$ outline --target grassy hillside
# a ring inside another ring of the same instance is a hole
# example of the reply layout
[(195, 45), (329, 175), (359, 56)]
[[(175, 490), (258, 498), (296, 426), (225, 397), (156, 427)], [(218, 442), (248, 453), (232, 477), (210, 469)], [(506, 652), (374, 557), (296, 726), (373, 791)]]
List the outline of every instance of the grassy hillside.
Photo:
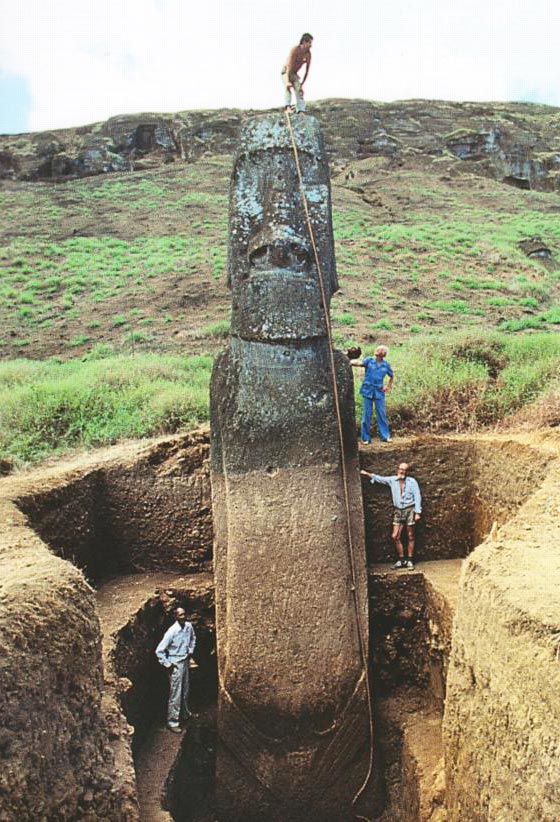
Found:
[[(174, 432), (208, 419), (208, 387), (212, 363), (211, 355), (184, 356), (157, 354), (108, 354), (99, 349), (82, 359), (15, 360), (0, 363), (0, 408), (2, 412), (0, 431), (0, 452), (5, 460), (32, 462), (73, 448), (92, 447), (128, 438)], [(560, 376), (560, 336), (542, 332), (528, 335), (509, 335), (456, 332), (416, 337), (391, 350), (391, 362), (396, 374), (395, 386), (387, 398), (393, 433), (417, 431), (470, 431), (496, 423), (544, 394), (551, 395)], [(559, 424), (560, 403), (553, 398), (540, 412), (541, 421)], [(358, 412), (362, 400), (357, 393)]]
[[(141, 173), (117, 174), (55, 184), (5, 184), (0, 193), (2, 224), (0, 228), (0, 352), (3, 357), (26, 356), (32, 357), (81, 355), (98, 343), (110, 343), (118, 350), (154, 350), (199, 352), (214, 349), (229, 317), (229, 296), (224, 283), (229, 157), (212, 157), (193, 163)], [(553, 327), (559, 323), (560, 272), (525, 256), (517, 243), (537, 234), (560, 257), (560, 207), (557, 194), (521, 191), (484, 178), (448, 179), (422, 169), (385, 170), (379, 160), (355, 161), (333, 180), (334, 224), (341, 291), (333, 301), (334, 326), (340, 337), (394, 342), (428, 330), (480, 326), (510, 330)], [(359, 182), (360, 194), (346, 179), (350, 171)]]
[[(221, 346), (229, 324), (229, 293), (224, 285), (230, 153), (203, 153), (198, 158), (154, 163), (154, 167), (56, 182), (1, 181), (0, 187), (0, 356), (12, 370), (30, 374), (34, 367), (21, 361), (56, 358), (57, 363), (85, 359), (97, 386), (103, 382), (102, 374), (115, 372), (106, 357), (150, 354), (171, 357), (196, 355), (207, 373), (211, 355)], [(346, 156), (332, 157), (334, 225), (340, 288), (332, 303), (334, 336), (339, 347), (356, 340), (368, 349), (383, 341), (392, 347), (392, 362), (406, 352), (402, 370), (408, 371), (416, 350), (429, 351), (426, 336), (470, 331), (481, 340), (501, 331), (500, 346), (508, 348), (508, 338), (546, 331), (557, 334), (560, 322), (560, 204), (558, 191), (521, 190), (493, 179), (449, 153), (410, 148), (399, 153), (355, 159)], [(205, 416), (197, 382), (198, 399), (167, 423), (162, 408), (127, 426), (107, 426), (104, 436), (85, 437), (86, 442), (110, 441), (124, 435), (140, 435)], [(519, 243), (538, 235), (552, 256), (546, 261), (527, 257)], [(55, 381), (68, 381), (61, 373), (41, 388), (42, 396), (55, 395)], [(557, 378), (550, 362), (546, 367), (546, 388)], [(419, 379), (411, 376), (401, 390), (413, 391)], [(517, 397), (514, 407), (535, 395), (534, 390)], [(22, 446), (27, 458), (43, 450)], [(483, 413), (473, 416), (478, 425), (491, 419)], [(328, 127), (336, 132), (336, 114), (333, 110)], [(341, 135), (350, 128), (347, 116), (340, 124)], [(173, 382), (191, 379), (181, 369)], [(551, 118), (541, 106), (533, 117)], [(0, 434), (6, 438), (6, 423), (0, 423)]]

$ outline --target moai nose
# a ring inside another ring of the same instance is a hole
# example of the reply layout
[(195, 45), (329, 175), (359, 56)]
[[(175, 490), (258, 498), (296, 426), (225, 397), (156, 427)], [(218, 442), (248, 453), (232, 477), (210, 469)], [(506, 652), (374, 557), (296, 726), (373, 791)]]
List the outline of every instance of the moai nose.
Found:
[(309, 272), (312, 258), (312, 250), (309, 243), (297, 235), (291, 226), (276, 224), (272, 225), (268, 224), (255, 234), (248, 245), (249, 270), (253, 273), (270, 269), (282, 269), (294, 272)]

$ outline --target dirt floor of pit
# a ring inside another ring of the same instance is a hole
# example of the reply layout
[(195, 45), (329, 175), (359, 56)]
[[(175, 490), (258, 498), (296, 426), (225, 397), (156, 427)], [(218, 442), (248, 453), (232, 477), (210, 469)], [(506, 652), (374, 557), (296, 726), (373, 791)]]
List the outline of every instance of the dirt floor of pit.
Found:
[[(99, 586), (97, 593), (97, 606), (103, 634), (104, 665), (110, 682), (111, 676), (111, 652), (114, 645), (114, 635), (141, 609), (145, 602), (162, 591), (190, 590), (211, 583), (211, 574), (181, 575), (155, 572), (128, 575), (108, 581)], [(170, 733), (161, 722), (153, 724), (145, 734), (135, 758), (138, 797), (142, 822), (171, 822), (172, 817), (162, 804), (166, 781), (180, 750), (183, 735)], [(383, 700), (390, 714), (399, 713), (411, 742), (413, 734), (420, 735), (421, 742), (412, 745), (420, 762), (425, 759), (424, 768), (430, 775), (441, 755), (440, 729), (441, 718), (434, 713), (433, 708), (427, 709), (419, 692), (395, 693), (392, 700)], [(421, 563), (414, 571), (396, 571), (387, 565), (375, 565), (369, 570), (395, 575), (422, 575), (449, 603), (454, 611), (458, 592), (459, 578), (462, 560), (444, 560)], [(395, 819), (390, 815), (381, 819)]]
[(164, 809), (162, 804), (166, 780), (180, 750), (183, 735), (171, 733), (163, 726), (153, 726), (146, 735), (142, 746), (136, 757), (135, 768), (136, 766), (138, 798), (140, 810), (140, 819), (144, 822), (170, 822), (172, 818), (168, 811)]
[[(387, 681), (375, 700), (377, 754), (383, 776), (385, 800), (385, 806), (382, 814), (374, 819), (379, 822), (444, 822), (445, 785), (443, 761), (442, 712), (445, 684), (441, 673), (420, 685), (414, 683), (408, 676), (408, 682), (400, 681), (398, 669), (408, 666), (397, 665), (392, 669), (396, 678), (388, 690)], [(389, 591), (398, 595), (398, 600), (405, 605), (409, 600), (413, 609), (418, 602), (416, 595), (413, 603), (414, 578), (422, 580), (425, 591), (422, 596), (424, 617), (435, 632), (432, 638), (439, 645), (442, 635), (451, 636), (451, 622), (457, 606), (462, 559), (423, 561), (413, 571), (395, 570), (385, 564), (376, 564), (369, 567), (370, 581), (374, 578), (385, 578)], [(412, 637), (399, 652), (429, 658), (430, 649), (425, 645), (425, 637), (416, 645), (419, 639), (416, 634), (416, 640)], [(400, 585), (393, 587), (398, 580)]]
[[(155, 573), (132, 574), (113, 579), (100, 585), (96, 594), (98, 613), (101, 625), (105, 675), (110, 679), (111, 663), (110, 655), (114, 644), (114, 634), (128, 622), (142, 607), (147, 600), (157, 595), (158, 591), (195, 590), (201, 583), (206, 585), (212, 582), (211, 574), (182, 575), (154, 572)], [(146, 733), (135, 758), (135, 765), (139, 805), (142, 822), (169, 822), (173, 818), (162, 806), (165, 782), (178, 754), (183, 736), (169, 732), (162, 723), (152, 725)]]

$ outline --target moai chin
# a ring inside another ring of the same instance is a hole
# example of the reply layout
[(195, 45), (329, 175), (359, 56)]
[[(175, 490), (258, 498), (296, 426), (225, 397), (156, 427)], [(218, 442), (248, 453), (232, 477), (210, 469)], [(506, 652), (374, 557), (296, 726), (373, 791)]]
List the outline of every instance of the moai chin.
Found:
[[(218, 721), (217, 800), (220, 821), (351, 820), (354, 816), (352, 801), (367, 772), (370, 746), (365, 671), (360, 650), (358, 624), (367, 649), (367, 600), (362, 503), (357, 450), (352, 375), (347, 358), (335, 351), (336, 377), (341, 405), (345, 463), (349, 481), (350, 521), (356, 568), (356, 605), (353, 598), (339, 438), (333, 396), (328, 339), (316, 265), (309, 236), (289, 133), (284, 116), (267, 115), (248, 120), (242, 131), (235, 160), (230, 195), (228, 281), (233, 295), (230, 346), (216, 359), (211, 384), (211, 462), (215, 541), (216, 615), (220, 687)], [(291, 118), (328, 302), (337, 288), (328, 167), (320, 126), (313, 116), (301, 115)]]

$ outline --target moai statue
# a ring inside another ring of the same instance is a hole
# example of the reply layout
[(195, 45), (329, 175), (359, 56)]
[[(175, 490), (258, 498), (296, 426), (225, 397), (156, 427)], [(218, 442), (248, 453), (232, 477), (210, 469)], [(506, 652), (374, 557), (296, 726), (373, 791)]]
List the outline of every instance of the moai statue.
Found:
[[(307, 227), (289, 132), (283, 116), (265, 115), (247, 121), (241, 133), (230, 191), (228, 282), (232, 292), (231, 336), (228, 348), (216, 359), (211, 384), (211, 462), (215, 539), (216, 614), (220, 689), (219, 695), (217, 781), (218, 818), (230, 822), (307, 820), (341, 822), (355, 818), (352, 802), (367, 773), (370, 744), (367, 697), (367, 662), (362, 653), (368, 642), (366, 574), (362, 508), (351, 370), (347, 357), (335, 351), (335, 368), (342, 415), (343, 455), (334, 403), (328, 339), (317, 268)], [(299, 115), (292, 122), (328, 302), (337, 289), (328, 165), (319, 124), (314, 117)], [(348, 477), (350, 509), (347, 517), (341, 467), (343, 459)], [(349, 532), (352, 537), (355, 572), (352, 582)]]

